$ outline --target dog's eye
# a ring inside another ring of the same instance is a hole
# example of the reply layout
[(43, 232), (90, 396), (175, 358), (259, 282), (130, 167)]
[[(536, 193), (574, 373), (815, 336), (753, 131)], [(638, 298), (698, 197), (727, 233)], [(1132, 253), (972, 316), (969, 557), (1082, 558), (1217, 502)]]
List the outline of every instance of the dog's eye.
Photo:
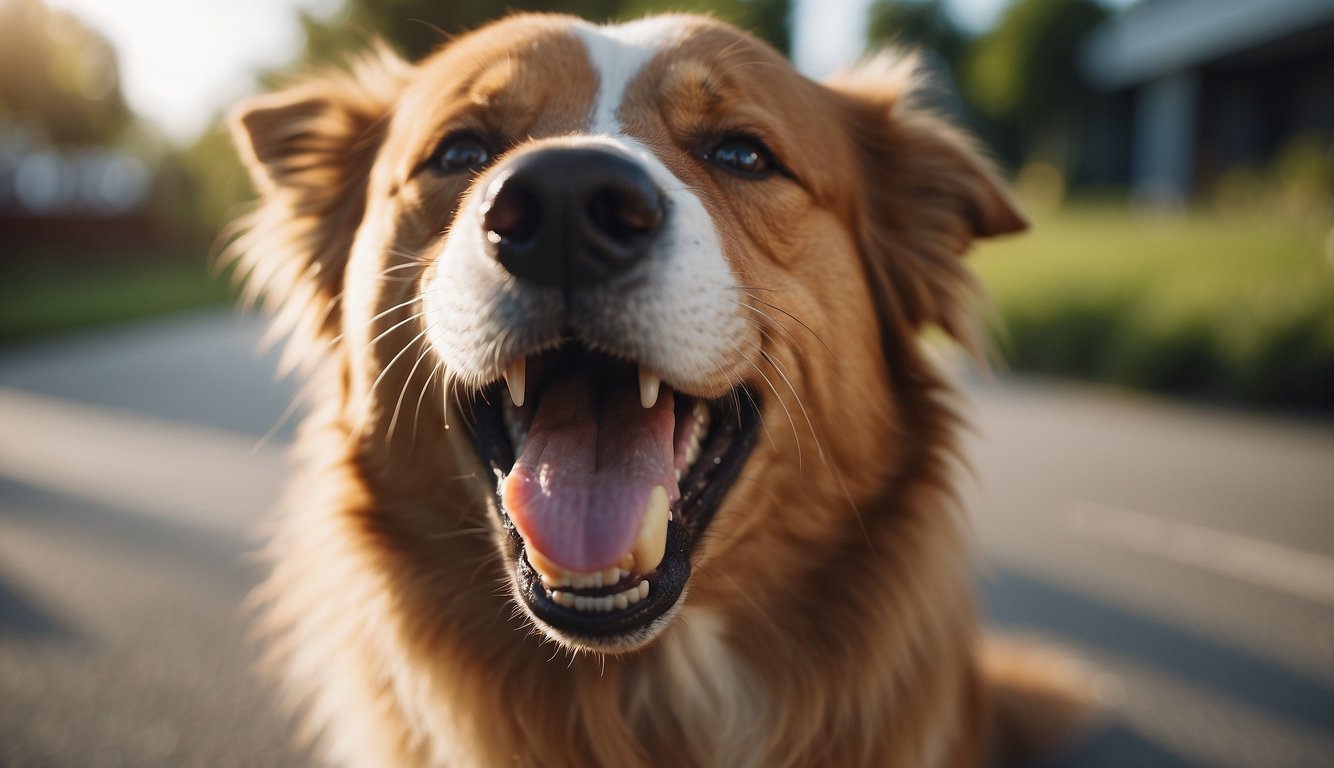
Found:
[(434, 169), (441, 173), (451, 174), (476, 169), (491, 160), (491, 152), (485, 143), (475, 135), (463, 134), (446, 138), (441, 144), (434, 157)]
[(706, 159), (732, 172), (743, 176), (759, 178), (769, 175), (775, 168), (776, 164), (770, 151), (763, 143), (756, 139), (745, 137), (731, 137), (724, 140), (707, 153)]

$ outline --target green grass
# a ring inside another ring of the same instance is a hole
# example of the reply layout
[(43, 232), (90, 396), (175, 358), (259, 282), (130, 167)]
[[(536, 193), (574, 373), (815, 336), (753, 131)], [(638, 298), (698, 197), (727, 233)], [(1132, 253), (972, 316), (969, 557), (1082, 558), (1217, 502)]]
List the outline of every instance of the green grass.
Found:
[(41, 258), (26, 254), (0, 264), (0, 345), (52, 336), (65, 332), (108, 325), (210, 305), (220, 305), (230, 301), (233, 294), (226, 278), (211, 275), (202, 258), (172, 258), (130, 256), (73, 262), (53, 255)]
[[(1004, 324), (997, 343), (1009, 365), (1016, 369), (1093, 379), (1142, 388), (1254, 405), (1334, 409), (1334, 265), (1325, 252), (1330, 223), (1302, 225), (1259, 216), (1195, 213), (1179, 218), (1139, 218), (1116, 206), (1081, 205), (1036, 218), (1031, 234), (985, 245), (971, 258), (998, 307)], [(202, 258), (107, 257), (86, 263), (28, 256), (0, 263), (0, 345), (230, 301), (233, 294), (226, 277), (211, 277)]]
[(1134, 387), (1257, 405), (1334, 409), (1334, 265), (1325, 254), (1330, 222), (1298, 224), (1260, 216), (1196, 212), (1179, 218), (1141, 218), (1113, 206), (1083, 205), (1036, 218), (1031, 234), (981, 248), (973, 262), (999, 308), (1005, 327), (998, 344), (1012, 368), (1107, 381)]

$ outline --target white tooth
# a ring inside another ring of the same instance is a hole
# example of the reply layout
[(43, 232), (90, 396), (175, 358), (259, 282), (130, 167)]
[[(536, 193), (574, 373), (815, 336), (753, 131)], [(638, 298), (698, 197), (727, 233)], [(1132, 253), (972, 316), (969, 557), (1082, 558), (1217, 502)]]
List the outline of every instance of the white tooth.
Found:
[(640, 365), (639, 370), (639, 382), (642, 407), (647, 409), (653, 407), (657, 402), (661, 384), (661, 378), (655, 373)]
[(626, 571), (625, 575), (629, 575), (629, 570), (633, 567), (634, 561), (633, 553), (626, 553), (619, 564), (620, 568)]
[(586, 611), (588, 607), (589, 598), (585, 596), (575, 596), (575, 609), (581, 611)]
[(682, 480), (682, 470), (678, 468), (675, 471), (675, 478), (678, 483)]
[(648, 580), (642, 580), (638, 586), (638, 593), (641, 600), (648, 596), (650, 587)]
[(558, 591), (553, 591), (551, 595), (552, 600), (558, 604), (567, 607), (573, 606), (573, 596), (566, 592)]
[(525, 400), (526, 378), (526, 356), (519, 356), (506, 369), (504, 375), (514, 406), (522, 406)]
[(628, 607), (629, 603), (628, 599), (624, 593), (619, 593), (613, 596), (613, 605), (618, 610), (623, 610)]
[(620, 569), (614, 566), (606, 569), (602, 573), (602, 577), (604, 585), (614, 585), (620, 580)]
[(636, 605), (639, 601), (639, 592), (637, 588), (632, 588), (621, 593), (626, 598), (628, 605)]
[(599, 610), (602, 612), (609, 612), (613, 606), (613, 600), (611, 596), (605, 596), (599, 599)]
[(668, 496), (664, 486), (655, 486), (651, 491), (640, 530), (632, 552), (634, 559), (636, 572), (646, 574), (652, 571), (662, 560), (665, 551), (669, 506)]

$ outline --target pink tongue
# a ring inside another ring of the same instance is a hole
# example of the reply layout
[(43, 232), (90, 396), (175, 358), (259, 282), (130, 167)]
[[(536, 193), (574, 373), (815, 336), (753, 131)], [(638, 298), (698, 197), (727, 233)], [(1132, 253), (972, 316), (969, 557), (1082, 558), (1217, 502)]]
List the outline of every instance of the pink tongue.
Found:
[(641, 526), (651, 490), (658, 485), (665, 486), (672, 501), (679, 495), (674, 472), (673, 434), (675, 423), (672, 395), (664, 389), (653, 409), (642, 408), (637, 386), (615, 386), (597, 403), (595, 382), (582, 373), (557, 380), (542, 393), (522, 452), (501, 488), (502, 504), (529, 548), (534, 548), (548, 559), (569, 570), (589, 572), (614, 566), (631, 550)]

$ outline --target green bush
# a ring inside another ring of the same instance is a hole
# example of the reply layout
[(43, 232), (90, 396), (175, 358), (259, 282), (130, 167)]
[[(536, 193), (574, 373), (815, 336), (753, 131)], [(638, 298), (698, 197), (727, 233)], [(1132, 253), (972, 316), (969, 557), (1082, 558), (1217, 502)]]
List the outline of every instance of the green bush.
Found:
[(1085, 204), (1037, 218), (1032, 234), (984, 247), (975, 258), (975, 266), (999, 308), (1005, 329), (998, 329), (999, 346), (1011, 367), (1105, 381), (1139, 388), (1267, 406), (1334, 409), (1334, 262), (1326, 251), (1330, 224), (1247, 215), (1196, 212), (1179, 218), (1137, 217), (1120, 207)]

